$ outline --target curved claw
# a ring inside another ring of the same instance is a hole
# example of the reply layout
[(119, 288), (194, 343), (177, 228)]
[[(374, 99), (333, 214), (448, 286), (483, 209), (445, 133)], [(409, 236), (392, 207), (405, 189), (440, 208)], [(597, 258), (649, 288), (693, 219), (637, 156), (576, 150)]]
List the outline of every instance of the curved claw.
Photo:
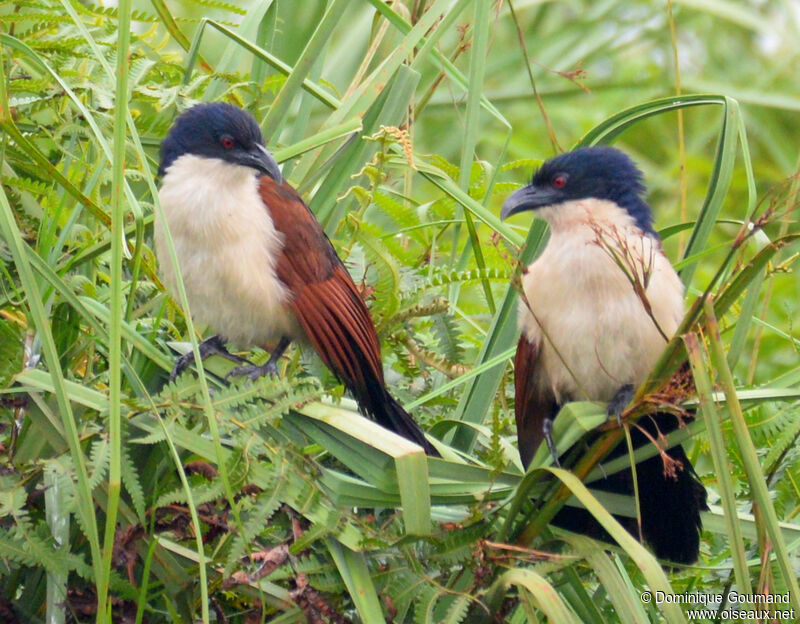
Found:
[(195, 359), (193, 351), (189, 351), (182, 355), (177, 359), (173, 368), (170, 374), (169, 381), (174, 382), (181, 373), (193, 363)]
[(277, 362), (279, 361), (283, 354), (290, 344), (291, 340), (285, 336), (280, 339), (279, 344), (275, 347), (267, 363), (260, 366), (252, 364), (248, 362), (248, 365), (236, 367), (229, 371), (225, 378), (240, 376), (246, 376), (250, 379), (253, 380), (268, 374), (273, 377), (278, 376)]
[(277, 376), (278, 372), (276, 364), (271, 360), (262, 366), (250, 364), (233, 368), (226, 374), (225, 378), (226, 380), (232, 377), (236, 377), (245, 376), (250, 379), (254, 380), (266, 375)]
[[(227, 349), (222, 339), (219, 335), (213, 335), (199, 344), (198, 349), (202, 360), (211, 355), (216, 355), (240, 364), (251, 364), (246, 358), (230, 353)], [(172, 383), (183, 371), (195, 362), (194, 350), (190, 350), (177, 359), (169, 378)]]

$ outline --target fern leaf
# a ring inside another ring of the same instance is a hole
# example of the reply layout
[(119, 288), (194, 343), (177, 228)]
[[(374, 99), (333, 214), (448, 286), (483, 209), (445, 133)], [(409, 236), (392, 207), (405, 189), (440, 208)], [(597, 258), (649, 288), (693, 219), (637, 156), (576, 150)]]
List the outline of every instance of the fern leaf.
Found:
[(415, 624), (436, 624), (434, 617), (434, 613), (437, 601), (444, 591), (430, 585), (424, 585), (419, 592), (419, 597), (416, 602), (414, 610), (414, 620)]
[(399, 265), (380, 238), (376, 227), (368, 223), (364, 222), (359, 225), (356, 235), (357, 242), (363, 250), (366, 257), (378, 274), (378, 278), (375, 284), (375, 289), (380, 295), (373, 304), (374, 314), (383, 317), (390, 317), (396, 312), (399, 301), (398, 294), (401, 278)]
[(245, 518), (243, 532), (236, 535), (227, 554), (225, 566), (225, 575), (229, 576), (235, 568), (241, 565), (241, 559), (253, 550), (253, 543), (256, 537), (264, 528), (282, 504), (283, 492), (282, 486), (283, 480), (276, 478), (272, 478), (263, 492), (247, 503), (249, 508), (247, 512), (243, 510), (242, 514)]
[[(222, 498), (224, 494), (224, 485), (220, 478), (211, 483), (192, 478), (189, 483), (193, 486), (190, 489), (193, 502), (197, 506)], [(178, 503), (185, 504), (187, 501), (187, 493), (181, 486), (171, 491), (161, 495), (157, 500), (156, 507), (165, 507), (169, 505)]]
[(434, 322), (433, 327), (434, 334), (438, 340), (439, 350), (446, 360), (453, 362), (459, 362), (463, 361), (464, 352), (461, 345), (460, 334), (458, 327), (454, 319), (449, 314), (437, 314), (432, 317)]
[(537, 159), (520, 159), (503, 164), (497, 171), (501, 172), (509, 171), (524, 168), (532, 172), (542, 165), (543, 160)]
[[(420, 217), (416, 210), (408, 205), (380, 192), (376, 191), (372, 197), (374, 204), (384, 213), (392, 219), (399, 229), (408, 229), (421, 224)], [(422, 230), (418, 229), (409, 230), (409, 235), (419, 242), (424, 244), (425, 240), (425, 236)]]
[(95, 439), (91, 446), (89, 469), (90, 470), (89, 479), (90, 488), (93, 490), (99, 486), (104, 480), (110, 459), (110, 450), (108, 440), (104, 435)]
[(465, 619), (471, 603), (472, 602), (469, 596), (463, 595), (452, 596), (451, 604), (448, 607), (444, 618), (440, 620), (440, 624), (459, 624)]
[(247, 15), (247, 10), (236, 5), (218, 0), (192, 0), (193, 3), (209, 8), (222, 10), (240, 15)]
[(140, 521), (144, 524), (146, 510), (145, 497), (143, 489), (135, 466), (130, 456), (130, 450), (127, 445), (123, 445), (122, 448), (121, 476), (123, 485), (130, 495), (134, 508)]

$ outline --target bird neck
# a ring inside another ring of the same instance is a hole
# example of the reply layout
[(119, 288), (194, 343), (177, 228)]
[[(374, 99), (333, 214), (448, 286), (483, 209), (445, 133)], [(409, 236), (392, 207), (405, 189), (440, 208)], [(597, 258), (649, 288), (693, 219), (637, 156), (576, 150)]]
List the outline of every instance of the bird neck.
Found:
[(197, 228), (215, 227), (219, 220), (232, 217), (242, 211), (244, 206), (257, 206), (257, 212), (264, 212), (258, 193), (258, 180), (257, 173), (254, 169), (226, 162), (220, 159), (184, 154), (173, 162), (167, 169), (162, 181), (159, 196), (162, 208), (169, 214), (171, 220), (183, 221)]
[(162, 183), (162, 187), (175, 184), (185, 184), (190, 181), (195, 187), (213, 189), (216, 194), (225, 189), (244, 186), (255, 187), (258, 173), (255, 169), (233, 163), (217, 158), (211, 158), (190, 154), (183, 154), (177, 158), (166, 168)]
[(589, 198), (578, 200), (569, 201), (553, 206), (543, 207), (537, 211), (537, 215), (547, 222), (551, 231), (551, 237), (574, 237), (578, 234), (581, 240), (587, 237), (594, 238), (593, 234), (598, 230), (616, 230), (625, 235), (633, 235), (640, 236), (645, 233), (639, 226), (636, 220), (629, 212), (612, 201)]
[(653, 236), (657, 237), (657, 234), (653, 228), (653, 220), (652, 211), (649, 205), (634, 191), (629, 191), (614, 199), (615, 203), (626, 211), (642, 231)]

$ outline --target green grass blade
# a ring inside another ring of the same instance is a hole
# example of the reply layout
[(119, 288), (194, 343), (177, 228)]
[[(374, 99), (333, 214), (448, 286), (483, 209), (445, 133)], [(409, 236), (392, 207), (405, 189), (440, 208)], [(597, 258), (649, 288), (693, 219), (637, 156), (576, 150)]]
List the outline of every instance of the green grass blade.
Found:
[[(549, 471), (556, 475), (560, 480), (630, 557), (635, 563), (644, 576), (651, 591), (661, 591), (671, 594), (673, 591), (663, 570), (652, 554), (618, 523), (604, 506), (599, 503), (575, 474), (556, 468), (542, 469)], [(687, 622), (678, 604), (663, 604), (659, 606), (668, 622)], [(521, 535), (518, 541), (523, 545), (529, 544), (532, 535), (527, 529)]]
[(562, 538), (568, 543), (583, 557), (596, 573), (614, 607), (621, 622), (636, 624), (645, 624), (649, 622), (647, 615), (633, 583), (623, 566), (615, 564), (612, 559), (613, 555), (608, 553), (596, 542), (580, 535), (569, 535)]
[(0, 230), (6, 243), (9, 247), (27, 298), (33, 324), (41, 340), (43, 356), (53, 381), (59, 412), (67, 439), (77, 478), (77, 492), (78, 502), (76, 510), (90, 547), (95, 582), (100, 583), (104, 575), (98, 528), (94, 510), (94, 503), (91, 490), (85, 456), (81, 447), (78, 425), (69, 400), (63, 371), (60, 364), (59, 357), (51, 331), (49, 319), (45, 311), (42, 297), (31, 267), (27, 261), (26, 246), (17, 228), (15, 218), (4, 190), (0, 187)]
[(377, 147), (374, 142), (363, 141), (363, 137), (370, 136), (379, 130), (380, 126), (398, 126), (404, 117), (409, 103), (420, 77), (418, 73), (405, 66), (400, 66), (396, 73), (367, 110), (363, 118), (363, 127), (360, 133), (352, 137), (347, 145), (340, 153), (332, 168), (308, 205), (329, 232), (333, 223), (337, 223), (344, 211), (344, 206), (337, 203), (336, 199), (350, 179), (376, 151)]
[(718, 411), (711, 397), (712, 383), (707, 371), (707, 365), (696, 334), (688, 333), (684, 338), (700, 402), (700, 412), (705, 422), (719, 490), (724, 511), (724, 518), (734, 564), (734, 572), (739, 590), (745, 593), (750, 593), (751, 589), (741, 530), (736, 518), (737, 503), (730, 476), (732, 471), (729, 464)]
[(339, 572), (363, 622), (379, 624), (385, 623), (378, 596), (369, 571), (366, 560), (363, 554), (354, 552), (336, 540), (328, 539), (327, 545)]
[[(468, 90), (468, 79), (450, 60), (445, 57), (435, 44), (439, 36), (424, 38), (424, 43), (412, 64), (412, 68), (424, 62), (432, 62), (450, 79), (461, 86), (464, 91)], [(407, 34), (413, 26), (407, 22), (386, 3), (381, 0), (366, 0), (396, 28), (403, 34)], [(471, 0), (458, 0), (448, 11), (436, 32), (444, 32), (468, 5)], [(480, 96), (481, 106), (508, 129), (512, 126), (482, 91)]]
[[(466, 194), (469, 190), (473, 159), (477, 142), (481, 108), (480, 103), (482, 93), (488, 44), (490, 0), (475, 0), (475, 10), (473, 20), (474, 35), (470, 53), (469, 87), (467, 93), (466, 113), (464, 123), (464, 136), (461, 149), (459, 186)], [(469, 211), (462, 207), (472, 249), (478, 269), (484, 270), (486, 265), (476, 229)], [(484, 279), (482, 283), (486, 299), (491, 313), (495, 313), (495, 305), (489, 282)], [(452, 296), (456, 292), (451, 288), (451, 302), (456, 303)]]
[(357, 117), (343, 123), (315, 134), (286, 147), (274, 150), (274, 156), (278, 162), (284, 162), (291, 159), (341, 138), (355, 135), (361, 131), (363, 127), (361, 119)]
[(775, 509), (758, 456), (737, 398), (733, 377), (726, 358), (712, 306), (708, 302), (707, 309), (709, 337), (711, 348), (711, 359), (726, 397), (737, 448), (739, 449), (755, 503), (758, 507), (768, 535), (786, 586), (791, 590), (793, 607), (800, 611), (800, 587), (781, 532)]
[[(237, 25), (237, 38), (242, 41), (252, 41), (256, 36), (263, 19), (273, 4), (273, 0), (265, 0), (251, 7)], [(214, 69), (214, 73), (234, 73), (241, 64), (240, 53), (240, 45), (239, 41), (231, 39), (225, 47)], [(206, 100), (211, 101), (218, 100), (225, 90), (227, 82), (215, 77), (211, 81), (204, 95)], [(240, 99), (236, 93), (230, 95), (236, 100)]]
[[(477, 368), (514, 348), (518, 336), (517, 321), (518, 292), (512, 283), (508, 289), (498, 311), (493, 319), (491, 328), (475, 364)], [(467, 422), (481, 423), (490, 409), (506, 367), (499, 366), (471, 380), (465, 387), (453, 418)], [(544, 243), (545, 227), (539, 223), (533, 225), (520, 255), (520, 263), (524, 266), (531, 262)], [(462, 429), (453, 438), (452, 445), (459, 450), (468, 451), (474, 442), (475, 436), (473, 431)]]
[[(518, 247), (522, 245), (525, 240), (517, 232), (502, 221), (485, 207), (465, 193), (448, 175), (436, 167), (423, 163), (418, 163), (417, 168), (422, 176), (435, 185), (447, 195), (456, 201), (473, 215), (503, 237), (506, 241)], [(534, 226), (535, 230), (541, 235), (541, 228)]]
[[(362, 477), (384, 490), (399, 491), (407, 534), (426, 535), (431, 533), (430, 516), (430, 494), (426, 456), (422, 448), (358, 414), (342, 409), (316, 403), (304, 407), (286, 417), (291, 423), (293, 418), (300, 418), (304, 423), (299, 429), (330, 450), (332, 454)], [(309, 419), (315, 420), (362, 442), (356, 450), (349, 448), (346, 442), (329, 430), (315, 428)]]
[(333, 30), (343, 16), (348, 0), (331, 0), (325, 13), (292, 70), (283, 86), (274, 100), (267, 115), (262, 124), (263, 131), (270, 145), (274, 145), (278, 136), (278, 130), (288, 114), (290, 107), (320, 54), (329, 40)]
[(536, 605), (544, 614), (548, 621), (569, 624), (580, 624), (575, 614), (567, 605), (552, 585), (541, 574), (529, 569), (516, 568), (507, 571), (496, 581), (490, 589), (487, 601), (491, 610), (497, 610), (510, 585), (518, 586), (519, 590), (529, 592)]
[(459, 386), (477, 378), (483, 375), (488, 371), (501, 364), (505, 363), (515, 355), (516, 348), (512, 347), (497, 355), (490, 358), (463, 375), (444, 384), (423, 396), (407, 404), (406, 409), (410, 410), (423, 404)]
[[(73, 381), (64, 380), (63, 385), (66, 397), (71, 401), (102, 414), (106, 413), (109, 407), (108, 396), (104, 393)], [(53, 381), (52, 375), (45, 371), (30, 368), (23, 370), (14, 377), (17, 382), (39, 390), (51, 393), (57, 393), (56, 385)]]
[(593, 128), (582, 137), (575, 147), (612, 143), (615, 138), (634, 124), (649, 117), (691, 107), (712, 105), (719, 106), (725, 106), (727, 97), (721, 95), (709, 94), (695, 94), (689, 95), (671, 96), (650, 101), (627, 108), (611, 116)]
[[(198, 55), (199, 47), (206, 26), (212, 27), (245, 49), (266, 62), (276, 70), (287, 76), (291, 74), (292, 68), (272, 54), (247, 40), (225, 26), (211, 19), (203, 18), (196, 32), (185, 67), (184, 76), (184, 82), (189, 82)], [(302, 83), (303, 88), (324, 104), (333, 109), (338, 108), (340, 104), (339, 100), (325, 89), (305, 79)]]
[(131, 35), (131, 0), (120, 0), (118, 10), (117, 73), (115, 109), (114, 113), (115, 125), (113, 140), (111, 230), (110, 311), (109, 340), (109, 395), (108, 428), (110, 451), (105, 529), (103, 544), (103, 573), (97, 585), (98, 619), (105, 618), (111, 574), (121, 488), (121, 452), (122, 440), (121, 417), (122, 375), (122, 322), (125, 315), (122, 288), (122, 267), (124, 251), (123, 240), (125, 212), (125, 156), (128, 107), (128, 57)]

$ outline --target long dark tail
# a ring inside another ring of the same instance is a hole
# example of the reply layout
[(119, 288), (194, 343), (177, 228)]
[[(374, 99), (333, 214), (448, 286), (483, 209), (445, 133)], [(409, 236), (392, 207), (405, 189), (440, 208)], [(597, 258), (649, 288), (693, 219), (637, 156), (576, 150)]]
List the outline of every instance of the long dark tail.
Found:
[(428, 456), (439, 457), (440, 455), (433, 445), (428, 441), (418, 423), (414, 420), (388, 391), (383, 384), (376, 381), (368, 386), (366, 398), (361, 392), (357, 393), (355, 388), (351, 389), (361, 406), (380, 424), (390, 430), (421, 446)]
[[(707, 510), (705, 487), (700, 482), (682, 446), (676, 446), (665, 452), (675, 462), (673, 474), (665, 474), (664, 460), (659, 454), (636, 465), (639, 501), (644, 541), (650, 545), (657, 557), (677, 563), (692, 564), (698, 559), (701, 528), (700, 510)], [(552, 521), (558, 526), (610, 542), (610, 536), (586, 510), (564, 507)], [(588, 484), (591, 488), (620, 494), (633, 495), (633, 478), (630, 470), (624, 470)], [(657, 431), (665, 434), (677, 428), (676, 418), (672, 414), (660, 413), (640, 419), (639, 425), (657, 440)], [(635, 518), (615, 516), (630, 533), (638, 538), (639, 533)], [(634, 448), (651, 443), (641, 431), (632, 427), (631, 435)], [(614, 449), (609, 457), (616, 457), (627, 453), (627, 445), (623, 442)]]
[(405, 410), (390, 393), (386, 391), (386, 401), (382, 406), (383, 410), (383, 414), (379, 416), (378, 413), (374, 415), (378, 422), (385, 422), (385, 426), (402, 436), (420, 445), (428, 456), (439, 457), (440, 455), (436, 449), (425, 437), (424, 433), (417, 423)]
[(340, 373), (338, 377), (342, 380), (359, 405), (360, 410), (373, 418), (380, 425), (421, 446), (429, 456), (439, 457), (440, 455), (433, 445), (428, 441), (418, 423), (405, 410), (390, 393), (386, 387), (381, 373), (375, 373), (374, 369), (370, 367), (368, 359), (364, 357), (357, 344), (351, 344), (351, 351), (359, 360), (358, 376), (345, 375)]
[(344, 266), (330, 246), (330, 252), (337, 263), (328, 280), (294, 285), (291, 303), (297, 320), (322, 360), (345, 385), (357, 401), (362, 412), (371, 416), (381, 425), (422, 446), (428, 455), (439, 456), (435, 449), (426, 439), (420, 427), (389, 393), (385, 385), (378, 337), (366, 306)]

